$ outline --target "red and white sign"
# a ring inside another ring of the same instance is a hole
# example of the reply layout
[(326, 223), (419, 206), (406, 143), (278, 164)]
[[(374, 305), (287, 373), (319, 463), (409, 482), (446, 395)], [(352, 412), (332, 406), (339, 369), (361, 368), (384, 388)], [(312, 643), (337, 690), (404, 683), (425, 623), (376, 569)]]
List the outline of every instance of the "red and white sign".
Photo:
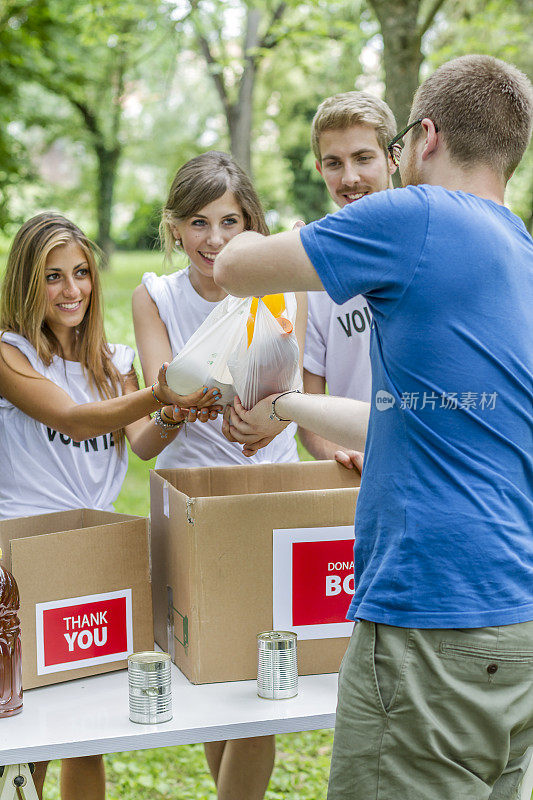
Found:
[(117, 591), (36, 604), (37, 673), (40, 675), (123, 660), (133, 651), (132, 598), (131, 588)]
[(290, 630), (296, 632), (300, 639), (331, 638), (350, 636), (354, 622), (346, 622), (346, 614), (354, 592), (354, 566), (353, 559), (354, 531), (352, 526), (335, 526), (333, 527), (273, 530), (273, 627), (277, 630)]

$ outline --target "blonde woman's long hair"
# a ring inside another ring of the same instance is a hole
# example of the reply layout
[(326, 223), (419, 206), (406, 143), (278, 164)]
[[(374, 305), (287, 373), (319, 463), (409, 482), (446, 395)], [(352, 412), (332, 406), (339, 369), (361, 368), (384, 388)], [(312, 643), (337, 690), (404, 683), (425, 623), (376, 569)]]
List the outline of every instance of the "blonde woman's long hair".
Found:
[[(122, 393), (124, 386), (124, 379), (112, 362), (112, 354), (106, 339), (103, 321), (101, 288), (98, 271), (99, 251), (95, 244), (73, 223), (61, 215), (51, 212), (44, 212), (28, 220), (17, 232), (8, 257), (0, 301), (0, 329), (22, 335), (35, 349), (40, 360), (48, 367), (56, 355), (63, 357), (62, 346), (45, 320), (48, 303), (46, 290), (45, 267), (48, 255), (56, 247), (74, 243), (82, 250), (87, 261), (92, 287), (88, 307), (81, 324), (77, 327), (74, 349), (75, 357), (81, 364), (90, 384), (102, 399), (110, 399)], [(120, 453), (124, 446), (124, 429), (114, 433)]]

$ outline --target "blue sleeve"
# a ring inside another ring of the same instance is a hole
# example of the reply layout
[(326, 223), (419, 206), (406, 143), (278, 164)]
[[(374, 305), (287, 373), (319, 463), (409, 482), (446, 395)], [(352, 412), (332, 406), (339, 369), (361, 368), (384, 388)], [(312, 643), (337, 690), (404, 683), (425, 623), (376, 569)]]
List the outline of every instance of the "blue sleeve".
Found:
[(408, 187), (404, 189), (387, 190), (369, 195), (318, 221), (310, 224), (300, 230), (301, 241), (328, 294), (336, 303), (341, 304), (361, 293), (378, 303), (382, 301), (398, 301), (414, 275), (426, 240), (429, 218), (429, 203), (424, 187)]

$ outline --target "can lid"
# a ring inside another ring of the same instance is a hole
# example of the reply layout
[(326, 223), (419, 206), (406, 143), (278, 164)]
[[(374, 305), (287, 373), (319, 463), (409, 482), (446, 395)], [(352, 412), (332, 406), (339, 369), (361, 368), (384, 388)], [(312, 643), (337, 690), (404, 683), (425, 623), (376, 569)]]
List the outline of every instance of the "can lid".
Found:
[(262, 644), (271, 649), (285, 649), (296, 644), (297, 634), (289, 631), (265, 631), (257, 634), (258, 643)]
[(133, 653), (128, 656), (128, 663), (152, 664), (155, 663), (168, 662), (171, 660), (169, 654), (163, 652), (149, 651), (143, 651), (145, 652)]

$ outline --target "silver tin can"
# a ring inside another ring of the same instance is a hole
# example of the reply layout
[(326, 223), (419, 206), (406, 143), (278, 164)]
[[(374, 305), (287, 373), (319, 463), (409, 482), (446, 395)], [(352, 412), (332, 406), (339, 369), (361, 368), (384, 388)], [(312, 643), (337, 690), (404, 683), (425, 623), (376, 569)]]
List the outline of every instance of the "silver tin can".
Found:
[(260, 697), (270, 699), (286, 699), (296, 696), (298, 691), (297, 652), (297, 637), (295, 633), (284, 631), (267, 631), (257, 634), (258, 654), (258, 665), (257, 692)]
[(131, 654), (128, 658), (129, 704), (129, 719), (134, 722), (146, 724), (162, 723), (172, 719), (171, 686), (171, 660), (169, 654), (149, 651)]

